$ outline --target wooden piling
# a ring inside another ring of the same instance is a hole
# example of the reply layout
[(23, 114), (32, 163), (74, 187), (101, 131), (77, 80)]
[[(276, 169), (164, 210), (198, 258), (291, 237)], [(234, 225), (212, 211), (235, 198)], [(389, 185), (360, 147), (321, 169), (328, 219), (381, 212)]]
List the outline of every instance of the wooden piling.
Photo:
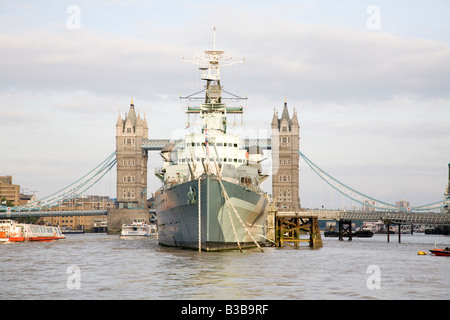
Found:
[[(281, 247), (288, 246), (298, 248), (301, 242), (308, 242), (310, 248), (318, 248), (323, 246), (317, 217), (300, 215), (295, 213), (277, 213), (275, 219), (275, 224), (276, 228), (275, 233), (275, 242), (277, 247)], [(299, 235), (309, 233), (309, 239), (301, 239)]]
[(311, 221), (312, 229), (313, 231), (309, 233), (310, 235), (310, 246), (311, 248), (322, 247), (323, 245), (319, 226), (318, 219), (316, 216), (314, 219), (313, 217)]
[(339, 240), (343, 241), (344, 239), (344, 237), (348, 237), (348, 241), (352, 241), (352, 221), (350, 220), (341, 220), (343, 219), (339, 220)]
[(386, 224), (387, 232), (387, 241), (389, 244), (390, 240), (390, 227), (389, 223)]

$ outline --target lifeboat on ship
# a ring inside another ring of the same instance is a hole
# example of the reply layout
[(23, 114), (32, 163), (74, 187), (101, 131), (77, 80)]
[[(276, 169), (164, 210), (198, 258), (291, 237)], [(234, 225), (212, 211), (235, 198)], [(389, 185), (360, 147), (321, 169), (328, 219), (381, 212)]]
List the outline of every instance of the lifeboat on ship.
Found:
[(0, 220), (0, 242), (15, 242), (34, 241), (43, 242), (52, 241), (60, 239), (65, 239), (65, 235), (63, 235), (59, 227), (51, 226), (45, 226), (29, 224), (25, 224), (19, 223), (13, 220)]

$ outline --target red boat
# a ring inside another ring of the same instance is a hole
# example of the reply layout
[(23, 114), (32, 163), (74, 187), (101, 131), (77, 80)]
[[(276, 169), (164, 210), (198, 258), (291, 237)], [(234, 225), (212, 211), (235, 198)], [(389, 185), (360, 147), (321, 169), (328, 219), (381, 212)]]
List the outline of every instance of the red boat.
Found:
[(431, 249), (430, 252), (435, 255), (438, 256), (450, 256), (450, 247), (446, 247), (445, 249)]

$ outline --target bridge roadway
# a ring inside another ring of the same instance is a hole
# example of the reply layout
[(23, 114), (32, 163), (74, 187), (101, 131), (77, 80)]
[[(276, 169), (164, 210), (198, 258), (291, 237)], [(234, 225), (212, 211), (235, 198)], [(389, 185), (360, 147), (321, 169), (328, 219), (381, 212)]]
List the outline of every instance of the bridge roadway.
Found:
[(296, 212), (283, 212), (281, 211), (277, 213), (278, 216), (287, 217), (316, 217), (320, 220), (353, 220), (374, 221), (378, 221), (380, 220), (390, 224), (425, 224), (450, 225), (450, 213), (422, 212), (399, 212), (377, 211), (349, 210), (323, 210), (319, 209), (315, 210), (305, 209), (304, 211)]
[[(337, 210), (305, 209), (304, 211), (294, 212), (284, 212), (280, 211), (276, 214), (281, 217), (316, 217), (320, 220), (344, 220), (383, 221), (392, 224), (423, 224), (450, 225), (450, 213), (422, 212), (399, 212), (377, 211), (349, 210)], [(40, 217), (63, 216), (87, 216), (108, 215), (108, 210), (75, 210), (73, 211), (35, 211), (9, 212), (0, 212), (0, 219), (27, 217)]]
[(20, 218), (23, 217), (37, 217), (68, 216), (90, 216), (107, 215), (109, 211), (105, 210), (74, 210), (72, 211), (66, 210), (64, 211), (32, 211), (10, 212), (0, 212), (0, 219)]
[[(163, 147), (171, 141), (175, 147), (181, 147), (184, 142), (184, 139), (177, 139), (173, 140), (169, 139), (144, 139), (141, 144), (141, 149), (151, 151), (155, 151), (162, 150)], [(252, 139), (246, 138), (248, 139), (242, 139), (242, 145), (245, 150), (252, 146), (258, 146), (264, 149), (271, 150), (271, 139)]]

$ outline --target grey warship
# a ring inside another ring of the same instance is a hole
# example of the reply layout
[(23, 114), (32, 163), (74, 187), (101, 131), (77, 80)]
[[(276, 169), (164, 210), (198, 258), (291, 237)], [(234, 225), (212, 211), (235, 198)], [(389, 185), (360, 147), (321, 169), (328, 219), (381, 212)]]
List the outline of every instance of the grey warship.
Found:
[(197, 131), (186, 134), (182, 140), (167, 144), (162, 150), (163, 166), (154, 173), (163, 182), (163, 186), (155, 193), (155, 206), (157, 214), (159, 245), (170, 246), (206, 251), (215, 251), (259, 247), (265, 240), (264, 228), (268, 207), (268, 197), (264, 191), (260, 189), (260, 184), (268, 177), (261, 170), (262, 152), (259, 147), (245, 148), (239, 136), (227, 131), (227, 115), (243, 113), (243, 107), (227, 107), (222, 96), (223, 90), (220, 80), (220, 67), (237, 63), (224, 55), (224, 51), (215, 50), (215, 32), (213, 50), (204, 51), (204, 56), (188, 62), (200, 65), (201, 77), (206, 83), (200, 106), (188, 106), (187, 114), (196, 114), (201, 119), (201, 127)]

